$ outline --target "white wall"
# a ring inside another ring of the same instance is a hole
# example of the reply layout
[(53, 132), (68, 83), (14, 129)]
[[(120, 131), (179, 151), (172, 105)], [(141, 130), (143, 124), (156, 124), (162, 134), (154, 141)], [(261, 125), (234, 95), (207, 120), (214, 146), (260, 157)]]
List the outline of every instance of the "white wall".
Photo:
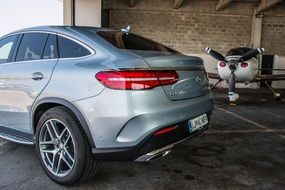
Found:
[(75, 12), (75, 24), (78, 26), (88, 26), (101, 27), (101, 12), (102, 8), (101, 4), (101, 0), (77, 0), (75, 4), (76, 7)]
[[(76, 0), (75, 3), (75, 25), (78, 26), (87, 26), (100, 27), (101, 25), (101, 18), (102, 4), (102, 0)], [(67, 25), (72, 25), (72, 12), (73, 14), (72, 7), (72, 0), (64, 0), (64, 24)]]
[(0, 0), (0, 36), (19, 29), (35, 26), (44, 25), (63, 25), (63, 0)]

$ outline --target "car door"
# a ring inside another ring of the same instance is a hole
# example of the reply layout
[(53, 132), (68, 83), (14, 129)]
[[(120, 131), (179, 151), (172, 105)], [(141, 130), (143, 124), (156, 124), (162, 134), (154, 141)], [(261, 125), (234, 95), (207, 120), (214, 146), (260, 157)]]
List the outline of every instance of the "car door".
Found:
[(3, 114), (4, 111), (5, 113), (6, 107), (4, 98), (5, 92), (3, 91), (4, 89), (4, 85), (2, 77), (2, 71), (5, 67), (7, 63), (11, 62), (11, 60), (14, 48), (15, 48), (19, 35), (14, 35), (6, 37), (5, 37), (0, 40), (0, 127), (1, 127), (5, 126)]
[(31, 133), (30, 120), (30, 111), (33, 103), (37, 97), (49, 82), (53, 69), (58, 61), (57, 38), (55, 34), (41, 33), (26, 33), (21, 36), (21, 41), (18, 47), (17, 52), (14, 58), (14, 62), (7, 64), (3, 69), (0, 79), (2, 82), (1, 99), (3, 99), (0, 104), (6, 108), (1, 110), (1, 114), (6, 127), (19, 130), (26, 133)]

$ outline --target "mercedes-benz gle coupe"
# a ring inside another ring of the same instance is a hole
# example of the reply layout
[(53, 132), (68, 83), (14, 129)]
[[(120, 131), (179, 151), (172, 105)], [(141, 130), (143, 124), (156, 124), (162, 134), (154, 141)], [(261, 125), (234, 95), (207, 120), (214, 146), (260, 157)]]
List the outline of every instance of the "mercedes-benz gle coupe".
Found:
[(86, 180), (95, 174), (101, 161), (113, 160), (132, 161), (149, 161), (163, 156), (169, 153), (173, 146), (197, 135), (209, 127), (211, 113), (213, 108), (213, 101), (202, 59), (197, 57), (187, 56), (161, 44), (132, 33), (127, 30), (113, 30), (101, 28), (56, 26), (45, 26), (20, 30), (0, 38), (0, 137), (19, 143), (35, 145), (37, 155), (44, 171), (54, 181), (63, 185), (72, 185)]

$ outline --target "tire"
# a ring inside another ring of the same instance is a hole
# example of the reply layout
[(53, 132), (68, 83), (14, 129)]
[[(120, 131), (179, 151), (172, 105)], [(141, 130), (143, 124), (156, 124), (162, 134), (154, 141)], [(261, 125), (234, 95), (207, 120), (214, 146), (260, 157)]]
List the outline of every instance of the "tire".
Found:
[(54, 181), (62, 185), (68, 186), (84, 182), (94, 176), (99, 166), (99, 162), (93, 159), (90, 146), (85, 133), (73, 113), (64, 107), (59, 106), (50, 109), (45, 112), (40, 119), (37, 125), (36, 132), (36, 152), (42, 167), (46, 174)]

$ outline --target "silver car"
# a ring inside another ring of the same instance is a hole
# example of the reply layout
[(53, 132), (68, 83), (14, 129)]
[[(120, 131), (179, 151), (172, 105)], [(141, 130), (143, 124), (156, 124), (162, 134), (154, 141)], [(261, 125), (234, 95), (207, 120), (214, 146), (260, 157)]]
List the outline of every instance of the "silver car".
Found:
[(168, 47), (125, 30), (120, 31), (101, 28), (54, 26), (32, 28), (18, 31), (0, 38), (0, 137), (19, 143), (35, 145), (37, 155), (46, 174), (57, 183), (64, 185), (71, 185), (85, 181), (96, 173), (100, 161), (114, 160), (131, 161), (149, 161), (164, 156), (170, 152), (174, 145), (194, 137), (209, 127), (211, 113), (213, 108), (213, 101), (202, 59), (197, 57), (186, 56)]

